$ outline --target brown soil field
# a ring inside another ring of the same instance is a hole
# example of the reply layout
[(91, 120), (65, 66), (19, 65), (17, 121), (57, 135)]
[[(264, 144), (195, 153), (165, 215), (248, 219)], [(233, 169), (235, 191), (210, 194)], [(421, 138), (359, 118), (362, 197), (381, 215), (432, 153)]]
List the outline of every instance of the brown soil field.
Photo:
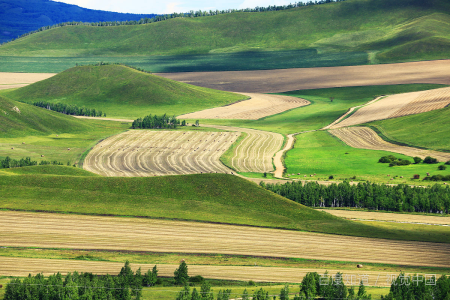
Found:
[(281, 149), (284, 139), (283, 135), (271, 132), (245, 128), (225, 126), (207, 125), (202, 125), (206, 127), (211, 127), (223, 130), (244, 132), (248, 135), (234, 148), (234, 155), (231, 160), (231, 164), (234, 169), (240, 172), (258, 172), (256, 173), (270, 172), (274, 170), (272, 162), (273, 162), (273, 158), (276, 152)]
[(179, 116), (179, 118), (188, 119), (243, 119), (256, 120), (268, 116), (276, 114), (295, 108), (310, 104), (310, 102), (300, 98), (277, 95), (255, 94), (245, 93), (250, 99), (231, 104), (226, 106), (209, 109)]
[(337, 124), (330, 127), (333, 128), (339, 128), (366, 123), (372, 121), (397, 117), (408, 115), (421, 113), (446, 107), (450, 102), (450, 88), (442, 88), (433, 90), (400, 94), (389, 96), (358, 109), (354, 114)]
[(0, 211), (0, 239), (3, 246), (99, 250), (121, 250), (178, 253), (205, 253), (228, 254), (273, 257), (284, 257), (356, 262), (361, 263), (383, 263), (400, 265), (450, 267), (450, 245), (443, 243), (401, 241), (343, 236), (243, 226), (201, 223), (195, 222), (126, 218), (38, 213)]
[(282, 160), (284, 153), (292, 148), (295, 140), (294, 138), (294, 134), (290, 134), (288, 135), (287, 136), (287, 141), (283, 149), (277, 152), (274, 158), (274, 162), (275, 168), (274, 177), (278, 178), (282, 178), (283, 177), (283, 173), (285, 169), (284, 165)]
[(440, 161), (446, 161), (450, 160), (450, 153), (441, 152), (430, 150), (425, 150), (411, 147), (401, 146), (389, 143), (385, 141), (373, 130), (367, 127), (350, 127), (346, 128), (342, 128), (331, 130), (329, 132), (340, 139), (348, 145), (355, 148), (375, 150), (381, 150), (404, 154), (405, 155), (413, 157), (417, 156), (423, 159), (427, 156), (431, 156), (436, 158)]
[[(76, 260), (44, 259), (23, 258), (13, 257), (0, 257), (0, 264), (3, 266), (0, 269), (0, 276), (17, 276), (24, 277), (31, 273), (32, 274), (42, 273), (46, 276), (59, 272), (64, 275), (70, 272), (76, 271), (81, 272), (90, 272), (101, 275), (109, 274), (114, 275), (118, 274), (124, 263), (112, 262), (84, 261)], [(299, 283), (308, 272), (317, 272), (324, 275), (327, 270), (330, 276), (341, 270), (275, 267), (243, 266), (225, 266), (193, 265), (186, 261), (188, 265), (188, 271), (190, 276), (200, 275), (206, 278), (211, 278), (227, 280), (238, 280), (247, 281), (252, 280), (258, 282), (282, 282)], [(368, 286), (388, 286), (388, 275), (396, 276), (399, 274), (374, 271), (354, 270), (340, 271), (349, 276), (343, 277), (345, 285), (359, 285), (360, 279), (367, 279)], [(178, 269), (178, 261), (173, 264), (157, 264), (158, 274), (160, 276), (172, 277), (177, 267)], [(154, 264), (135, 264), (131, 263), (130, 265), (134, 272), (141, 266), (142, 273), (153, 268)]]
[(450, 217), (431, 216), (410, 214), (390, 213), (378, 212), (356, 211), (347, 210), (325, 209), (321, 209), (321, 210), (331, 214), (337, 216), (349, 219), (366, 220), (390, 221), (394, 222), (407, 223), (427, 224), (438, 225), (450, 225)]
[(130, 130), (107, 139), (96, 145), (88, 154), (83, 164), (83, 168), (94, 173), (105, 176), (151, 176), (174, 175), (204, 173), (231, 173), (231, 171), (220, 162), (219, 158), (236, 140), (240, 134), (235, 132), (207, 132), (151, 130)]
[(399, 84), (422, 83), (450, 84), (450, 60), (438, 60), (434, 61), (427, 61), (392, 64), (336, 67), (286, 69), (253, 71), (202, 72), (168, 73), (160, 73), (156, 75), (195, 85), (221, 90), (246, 93), (274, 93), (305, 89), (311, 89), (352, 86), (384, 85)]

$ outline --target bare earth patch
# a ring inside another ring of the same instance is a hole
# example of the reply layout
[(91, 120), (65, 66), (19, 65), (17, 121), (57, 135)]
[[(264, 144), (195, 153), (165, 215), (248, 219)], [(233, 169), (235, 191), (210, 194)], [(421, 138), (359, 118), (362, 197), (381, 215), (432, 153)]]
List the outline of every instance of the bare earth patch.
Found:
[(258, 94), (246, 93), (244, 94), (252, 99), (242, 101), (229, 105), (221, 107), (204, 110), (179, 116), (179, 118), (188, 119), (243, 119), (256, 120), (268, 116), (276, 114), (295, 108), (310, 104), (310, 102), (300, 98), (278, 95)]
[(450, 60), (429, 61), (391, 64), (356, 66), (311, 68), (282, 69), (276, 70), (244, 71), (210, 72), (161, 73), (157, 75), (179, 81), (210, 88), (228, 91), (247, 93), (274, 93), (305, 89), (313, 89), (337, 87), (352, 86), (384, 85), (399, 84), (424, 83), (450, 84)]
[(106, 139), (96, 145), (88, 154), (83, 165), (83, 169), (105, 176), (153, 176), (210, 173), (230, 173), (232, 172), (219, 161), (220, 157), (238, 137), (241, 133), (231, 132), (213, 132), (173, 131), (131, 130)]
[(443, 88), (433, 90), (400, 94), (389, 96), (358, 109), (355, 113), (346, 119), (330, 127), (333, 128), (339, 128), (349, 126), (356, 125), (373, 121), (404, 116), (407, 115), (416, 114), (443, 108), (450, 104), (450, 88)]
[(7, 85), (11, 86), (10, 88), (23, 86), (52, 77), (53, 76), (57, 74), (53, 73), (18, 73), (0, 72), (0, 89), (4, 89), (3, 85)]
[(423, 159), (427, 156), (431, 156), (436, 158), (440, 161), (446, 161), (450, 160), (450, 153), (441, 152), (430, 150), (426, 150), (410, 147), (396, 145), (385, 141), (374, 131), (367, 127), (346, 127), (328, 131), (332, 134), (340, 139), (348, 145), (355, 148), (375, 150), (381, 150), (404, 154), (405, 155), (413, 157), (417, 156)]
[(441, 225), (450, 225), (450, 217), (428, 216), (422, 215), (408, 214), (390, 213), (376, 212), (358, 211), (344, 210), (328, 209), (324, 209), (324, 211), (333, 215), (349, 219), (365, 220), (369, 220), (390, 221), (404, 223), (426, 224)]
[(450, 267), (450, 244), (438, 243), (388, 240), (345, 236), (244, 226), (179, 221), (92, 216), (0, 211), (0, 239), (4, 246), (75, 249), (122, 250), (179, 253), (207, 253), (300, 258), (341, 261), (383, 263), (401, 265)]

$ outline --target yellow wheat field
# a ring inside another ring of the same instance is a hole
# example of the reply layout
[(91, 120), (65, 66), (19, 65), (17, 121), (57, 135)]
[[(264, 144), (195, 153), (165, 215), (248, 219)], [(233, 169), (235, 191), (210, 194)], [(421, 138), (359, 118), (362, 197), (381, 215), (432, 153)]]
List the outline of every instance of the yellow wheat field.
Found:
[(220, 162), (219, 158), (241, 134), (236, 132), (216, 132), (172, 131), (130, 130), (102, 141), (91, 150), (84, 161), (83, 169), (105, 176), (152, 176), (206, 173), (231, 173), (231, 171)]
[(427, 156), (431, 156), (436, 158), (440, 161), (446, 161), (450, 160), (450, 153), (441, 152), (429, 150), (425, 150), (411, 147), (401, 146), (389, 143), (380, 138), (375, 131), (367, 127), (350, 127), (346, 128), (341, 128), (328, 131), (350, 146), (356, 148), (375, 150), (381, 150), (404, 154), (405, 155), (413, 157), (417, 156), (423, 158)]
[(306, 100), (294, 97), (277, 95), (259, 94), (254, 94), (246, 93), (246, 95), (252, 99), (248, 100), (242, 101), (230, 105), (204, 110), (179, 116), (179, 118), (190, 119), (245, 119), (254, 120), (283, 112), (287, 110), (303, 106), (310, 104), (310, 102)]
[(208, 253), (313, 259), (379, 263), (402, 265), (450, 267), (450, 244), (440, 243), (388, 240), (334, 235), (233, 225), (209, 224), (196, 222), (90, 216), (0, 211), (0, 238), (2, 246), (33, 247), (47, 248), (119, 250), (179, 253)]

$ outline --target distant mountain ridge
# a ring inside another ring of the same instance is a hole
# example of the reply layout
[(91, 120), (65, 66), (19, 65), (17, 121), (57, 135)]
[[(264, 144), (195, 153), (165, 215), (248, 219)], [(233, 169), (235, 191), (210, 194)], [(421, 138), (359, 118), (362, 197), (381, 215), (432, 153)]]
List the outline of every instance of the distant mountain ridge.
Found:
[(0, 43), (6, 42), (28, 32), (36, 30), (42, 27), (70, 21), (89, 22), (120, 21), (139, 20), (143, 18), (150, 18), (156, 16), (156, 14), (137, 14), (121, 13), (95, 10), (84, 8), (74, 5), (48, 0), (0, 0)]

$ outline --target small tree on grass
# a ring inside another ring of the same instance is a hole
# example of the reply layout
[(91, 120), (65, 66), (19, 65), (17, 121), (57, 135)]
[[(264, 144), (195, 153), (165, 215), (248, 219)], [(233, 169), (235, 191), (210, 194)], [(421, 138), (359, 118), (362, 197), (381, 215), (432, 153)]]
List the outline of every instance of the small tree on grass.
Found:
[(440, 170), (446, 170), (447, 167), (445, 165), (441, 165), (437, 168)]
[(415, 164), (418, 164), (422, 162), (422, 159), (419, 157), (414, 157), (413, 159)]
[(427, 156), (423, 161), (424, 163), (429, 164), (434, 164), (438, 163), (437, 159), (435, 158), (433, 158), (429, 156)]
[(175, 284), (183, 285), (187, 283), (189, 278), (188, 273), (188, 269), (187, 265), (184, 260), (180, 263), (180, 264), (179, 268), (176, 269), (174, 273), (174, 276)]

